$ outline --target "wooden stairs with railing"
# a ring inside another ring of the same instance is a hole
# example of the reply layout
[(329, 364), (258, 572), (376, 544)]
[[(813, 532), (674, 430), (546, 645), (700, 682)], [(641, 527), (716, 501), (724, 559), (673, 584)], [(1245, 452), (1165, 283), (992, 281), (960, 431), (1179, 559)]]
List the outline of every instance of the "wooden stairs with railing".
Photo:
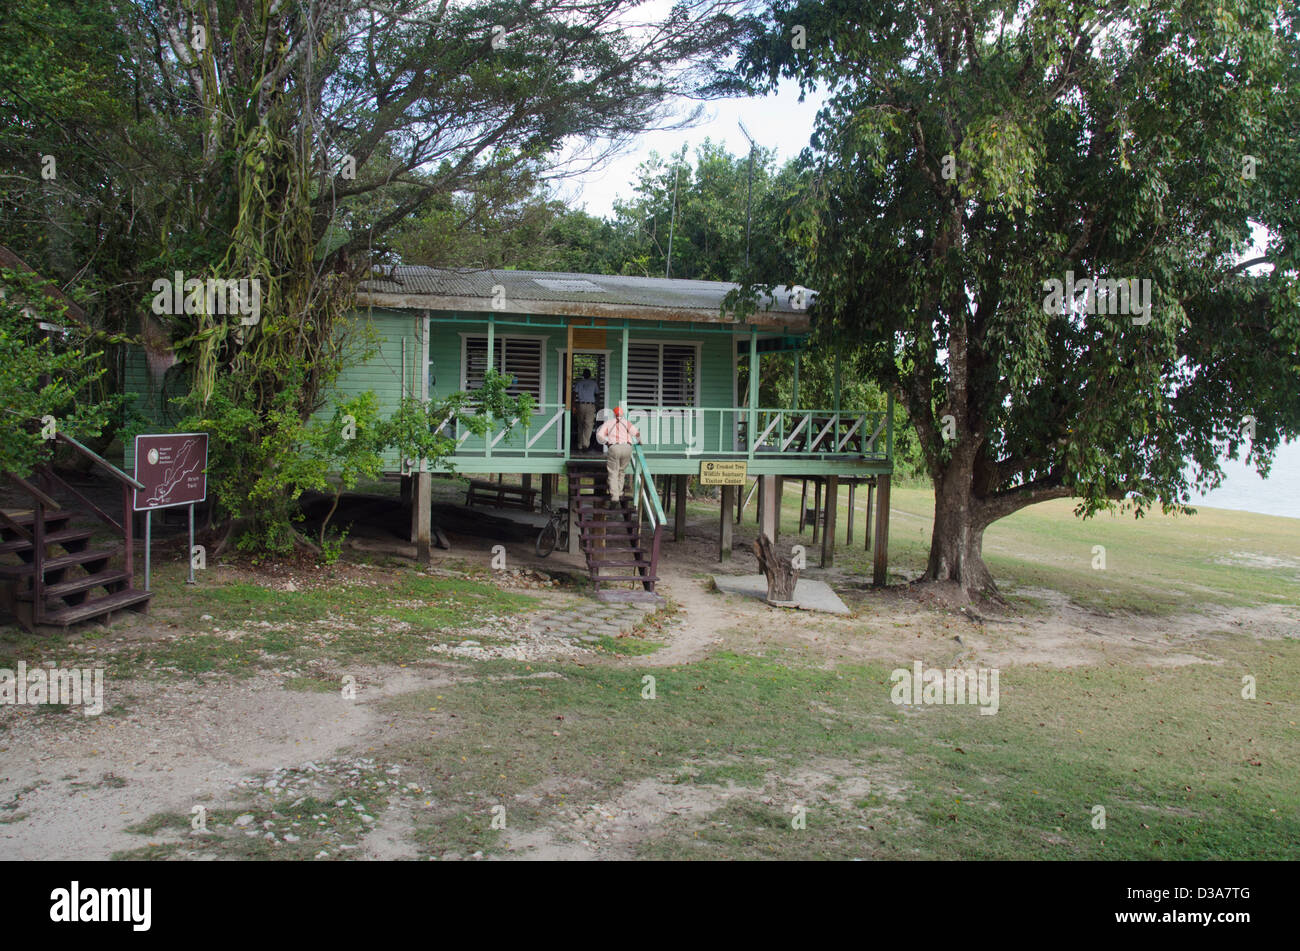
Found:
[[(36, 468), (37, 485), (10, 474), (8, 480), (33, 498), (30, 510), (0, 510), (0, 607), (7, 609), (30, 632), (42, 626), (65, 628), (87, 620), (107, 620), (121, 610), (147, 611), (151, 593), (134, 587), (131, 490), (136, 481), (66, 436), (64, 440), (109, 470), (122, 484), (122, 521), (115, 520), (47, 465)], [(87, 510), (109, 525), (121, 538), (121, 546), (94, 546), (91, 532), (76, 521), (85, 511), (64, 506), (53, 495), (60, 490), (79, 500)], [(121, 551), (121, 568), (110, 566)]]
[(610, 508), (604, 460), (570, 461), (567, 467), (570, 509), (576, 513), (580, 543), (595, 590), (599, 592), (603, 584), (634, 583), (653, 593), (658, 579), (657, 575), (661, 526), (645, 531), (633, 500), (624, 498), (619, 506)]

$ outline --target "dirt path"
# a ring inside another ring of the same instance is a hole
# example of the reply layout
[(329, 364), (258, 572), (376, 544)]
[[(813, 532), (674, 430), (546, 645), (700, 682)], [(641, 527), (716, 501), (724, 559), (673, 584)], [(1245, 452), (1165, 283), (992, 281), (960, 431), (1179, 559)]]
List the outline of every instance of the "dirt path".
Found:
[(234, 801), (240, 778), (329, 757), (382, 731), (383, 724), (374, 706), (375, 700), (413, 689), (450, 683), (452, 679), (397, 668), (369, 670), (355, 702), (339, 695), (285, 690), (274, 675), (212, 684), (129, 682), (114, 685), (104, 701), (107, 709), (125, 701), (127, 713), (85, 717), (76, 711), (58, 714), (12, 710), (8, 728), (0, 737), (5, 762), (0, 780), (0, 802), (7, 805), (0, 828), (0, 856), (6, 859), (108, 859), (115, 851), (141, 847), (147, 840), (124, 829), (161, 812), (189, 814), (198, 803), (211, 808)]
[(660, 568), (664, 581), (659, 587), (661, 593), (673, 599), (681, 608), (677, 621), (655, 636), (666, 642), (666, 646), (652, 654), (636, 658), (636, 665), (661, 667), (692, 663), (703, 658), (714, 648), (723, 643), (722, 632), (759, 615), (759, 609), (743, 607), (738, 610), (713, 588), (711, 581), (699, 579), (690, 572), (671, 568)]
[[(508, 832), (505, 858), (539, 861), (560, 860), (634, 860), (643, 844), (685, 824), (700, 824), (737, 797), (754, 799), (777, 811), (794, 803), (843, 802), (860, 799), (873, 790), (882, 794), (882, 805), (862, 815), (885, 814), (897, 822), (892, 805), (902, 799), (906, 784), (896, 776), (896, 765), (884, 761), (868, 767), (846, 761), (821, 759), (789, 772), (769, 770), (756, 787), (733, 783), (697, 785), (650, 777), (626, 783), (612, 797), (583, 806), (575, 805), (564, 810), (560, 821), (538, 829)], [(552, 795), (556, 788), (550, 783), (545, 791)]]

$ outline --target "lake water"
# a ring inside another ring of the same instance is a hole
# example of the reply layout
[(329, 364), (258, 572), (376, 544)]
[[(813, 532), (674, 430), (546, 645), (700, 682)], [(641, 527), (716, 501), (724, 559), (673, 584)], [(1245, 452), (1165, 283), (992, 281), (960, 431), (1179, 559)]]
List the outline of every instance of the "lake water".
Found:
[(1252, 512), (1300, 519), (1300, 441), (1278, 447), (1268, 480), (1261, 479), (1253, 468), (1240, 461), (1228, 461), (1224, 463), (1225, 479), (1217, 489), (1203, 495), (1194, 495), (1191, 504)]

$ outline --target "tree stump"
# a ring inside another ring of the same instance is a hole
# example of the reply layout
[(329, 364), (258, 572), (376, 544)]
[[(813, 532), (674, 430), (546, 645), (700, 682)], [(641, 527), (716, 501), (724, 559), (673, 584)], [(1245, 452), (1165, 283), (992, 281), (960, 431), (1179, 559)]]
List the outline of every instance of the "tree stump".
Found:
[(768, 592), (768, 602), (786, 605), (795, 603), (794, 590), (800, 573), (794, 568), (790, 558), (780, 554), (776, 551), (770, 538), (764, 533), (753, 544), (753, 549), (763, 572), (767, 578)]

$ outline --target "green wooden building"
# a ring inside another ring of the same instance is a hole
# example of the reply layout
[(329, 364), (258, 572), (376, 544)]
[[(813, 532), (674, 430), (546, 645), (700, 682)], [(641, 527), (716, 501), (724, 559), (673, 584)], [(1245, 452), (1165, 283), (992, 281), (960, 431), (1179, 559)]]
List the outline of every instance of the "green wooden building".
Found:
[[(528, 426), (502, 427), (481, 437), (458, 430), (454, 468), (467, 475), (507, 473), (541, 477), (542, 495), (549, 500), (555, 478), (589, 462), (575, 442), (572, 381), (588, 369), (597, 381), (601, 405), (622, 405), (643, 436), (633, 475), (647, 485), (672, 479), (680, 499), (685, 480), (717, 462), (744, 462), (747, 478), (760, 481), (760, 525), (775, 540), (777, 479), (812, 478), (827, 486), (826, 537), (833, 546), (835, 485), (843, 480), (875, 486), (877, 579), (883, 582), (888, 520), (888, 484), (892, 469), (892, 407), (882, 414), (845, 406), (806, 407), (799, 398), (797, 362), (791, 407), (758, 406), (758, 388), (765, 354), (800, 352), (809, 333), (808, 292), (801, 288), (777, 288), (767, 307), (740, 321), (723, 315), (723, 300), (735, 285), (716, 282), (567, 273), (398, 267), (364, 285), (358, 302), (383, 344), (368, 364), (345, 371), (339, 385), (345, 392), (372, 390), (393, 406), (403, 394), (433, 398), (477, 386), (489, 365), (513, 378), (512, 393), (530, 393), (537, 407)], [(413, 539), (427, 538), (427, 489), (414, 489)], [(719, 550), (730, 552), (730, 487), (723, 489)], [(740, 366), (758, 367), (741, 389)], [(646, 514), (654, 518), (655, 500), (647, 497)], [(422, 465), (405, 463), (418, 480)]]
[[(683, 500), (686, 480), (719, 463), (744, 463), (747, 485), (723, 487), (719, 529), (720, 555), (729, 557), (735, 504), (757, 480), (759, 528), (776, 541), (781, 479), (810, 479), (825, 488), (823, 564), (833, 557), (836, 486), (868, 484), (868, 526), (875, 501), (875, 580), (883, 584), (887, 546), (889, 481), (893, 468), (892, 404), (884, 414), (841, 405), (809, 407), (799, 398), (797, 358), (792, 406), (758, 406), (759, 382), (766, 354), (800, 353), (808, 336), (810, 291), (778, 287), (766, 307), (741, 320), (723, 314), (723, 301), (736, 285), (716, 282), (567, 273), (398, 267), (378, 273), (360, 288), (356, 319), (370, 324), (378, 348), (366, 363), (345, 368), (336, 385), (342, 395), (373, 390), (386, 414), (405, 396), (431, 399), (479, 386), (489, 365), (513, 378), (511, 393), (530, 393), (537, 407), (529, 424), (490, 430), (486, 437), (448, 429), (459, 445), (449, 465), (470, 478), (517, 473), (526, 485), (538, 478), (540, 499), (550, 503), (558, 475), (568, 475), (571, 487), (603, 463), (574, 444), (573, 381), (587, 369), (597, 381), (599, 405), (622, 405), (643, 436), (632, 467), (639, 518), (649, 520), (656, 547), (663, 524), (662, 495), (670, 490)], [(406, 496), (412, 499), (412, 539), (426, 552), (430, 536), (430, 467), (423, 461), (391, 457), (386, 465), (408, 480)], [(141, 397), (137, 405), (165, 425), (164, 396), (138, 356), (128, 367), (128, 387)], [(583, 502), (571, 498), (571, 551), (588, 549), (589, 533), (580, 524)], [(739, 367), (757, 367), (743, 387)], [(676, 532), (680, 537), (684, 507), (678, 504)]]

